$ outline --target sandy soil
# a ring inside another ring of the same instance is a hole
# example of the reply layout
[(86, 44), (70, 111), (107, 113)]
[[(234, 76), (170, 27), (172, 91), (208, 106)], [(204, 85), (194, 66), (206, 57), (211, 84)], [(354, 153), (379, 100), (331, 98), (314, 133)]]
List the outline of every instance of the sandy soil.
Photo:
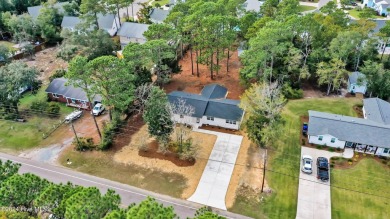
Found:
[(67, 69), (68, 65), (68, 63), (61, 59), (56, 57), (58, 47), (51, 47), (36, 53), (34, 58), (31, 60), (26, 58), (21, 61), (25, 62), (28, 66), (32, 66), (35, 67), (40, 71), (40, 75), (38, 79), (42, 80), (44, 84), (48, 84), (49, 82), (49, 77), (53, 74), (54, 74), (57, 69)]
[(191, 134), (192, 138), (195, 139), (201, 140), (200, 144), (200, 151), (198, 156), (206, 159), (197, 159), (196, 163), (192, 166), (186, 167), (181, 167), (177, 166), (170, 161), (153, 158), (149, 158), (138, 155), (138, 148), (139, 142), (145, 141), (150, 143), (155, 139), (149, 138), (145, 139), (145, 136), (148, 136), (147, 127), (146, 125), (143, 125), (139, 131), (133, 134), (132, 138), (129, 144), (117, 152), (114, 156), (114, 161), (121, 163), (128, 164), (133, 164), (145, 167), (152, 170), (158, 170), (164, 172), (173, 173), (178, 173), (182, 175), (189, 180), (187, 182), (187, 187), (183, 193), (181, 198), (185, 199), (189, 198), (195, 191), (204, 169), (207, 163), (207, 160), (210, 154), (217, 137), (213, 135), (206, 134), (193, 132)]
[[(252, 144), (245, 134), (241, 145), (240, 150), (229, 186), (225, 200), (227, 209), (232, 207), (234, 203), (237, 193), (240, 189), (242, 187), (250, 188), (250, 191), (256, 191), (256, 193), (261, 190), (262, 180), (263, 173), (261, 168), (263, 167), (263, 158), (264, 150)], [(267, 187), (266, 182), (265, 183), (265, 187)]]
[[(234, 99), (239, 99), (240, 95), (245, 91), (245, 87), (240, 85), (239, 74), (239, 70), (241, 66), (237, 53), (237, 51), (235, 51), (229, 61), (229, 72), (226, 72), (226, 60), (221, 60), (221, 69), (218, 75), (216, 75), (215, 79), (211, 80), (210, 76), (210, 72), (207, 66), (201, 65), (199, 64), (200, 77), (196, 77), (196, 63), (194, 63), (194, 71), (195, 75), (192, 75), (191, 70), (191, 60), (189, 51), (182, 60), (178, 63), (182, 66), (182, 73), (174, 75), (171, 82), (164, 86), (164, 88), (168, 93), (172, 91), (178, 90), (193, 93), (200, 93), (204, 86), (211, 83), (216, 83), (220, 84), (224, 86), (228, 89), (228, 94), (227, 98)], [(193, 57), (197, 57), (195, 53), (193, 53)]]

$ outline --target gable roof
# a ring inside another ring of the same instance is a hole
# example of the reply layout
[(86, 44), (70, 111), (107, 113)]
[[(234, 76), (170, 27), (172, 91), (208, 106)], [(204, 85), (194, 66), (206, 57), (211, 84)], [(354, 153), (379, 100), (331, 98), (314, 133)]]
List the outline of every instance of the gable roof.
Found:
[(390, 141), (385, 137), (390, 135), (390, 126), (387, 126), (368, 119), (359, 118), (328, 113), (313, 111), (309, 110), (309, 118), (308, 135), (316, 136), (328, 134), (333, 136), (341, 140), (346, 141), (355, 142), (375, 146), (390, 148)]
[[(63, 78), (56, 78), (50, 83), (48, 87), (45, 91), (47, 93), (53, 93), (65, 96), (65, 97), (79, 100), (88, 101), (88, 99), (85, 91), (81, 88), (75, 87), (71, 85), (67, 85), (65, 84), (69, 81), (67, 79)], [(95, 95), (93, 101), (101, 101), (102, 98), (98, 95)]]
[(164, 21), (170, 12), (169, 10), (165, 10), (158, 8), (154, 8), (150, 14), (150, 20), (151, 18), (154, 22), (161, 23)]
[(225, 98), (227, 94), (227, 89), (224, 87), (220, 85), (216, 84), (205, 85), (200, 94), (206, 98), (211, 99), (216, 99)]
[[(111, 30), (114, 23), (115, 18), (116, 20), (116, 15), (114, 14), (108, 14), (104, 15), (99, 13), (97, 16), (98, 16), (98, 20), (99, 28), (102, 29), (107, 30), (107, 31)], [(77, 25), (83, 22), (82, 18), (73, 16), (64, 16), (61, 25), (62, 28), (68, 28), (75, 29)]]
[(209, 100), (205, 98), (200, 95), (187, 93), (186, 92), (178, 91), (174, 91), (169, 94), (168, 95), (168, 99), (171, 104), (177, 104), (179, 100), (179, 99), (183, 99), (187, 102), (185, 103), (194, 107), (194, 111), (193, 117), (201, 118), (204, 114), (207, 107), (208, 101)]
[(366, 76), (362, 73), (356, 71), (352, 73), (349, 76), (349, 83), (352, 84), (358, 84), (360, 78), (362, 80), (360, 84), (365, 86), (367, 83), (366, 79), (365, 81)]
[[(200, 118), (204, 116), (210, 116), (218, 118), (230, 120), (241, 121), (244, 111), (238, 107), (240, 101), (238, 100), (224, 99), (228, 90), (224, 87), (216, 84), (212, 84), (204, 87), (201, 95), (195, 94), (179, 91), (174, 91), (168, 94), (168, 99), (171, 104), (177, 103), (179, 99), (184, 99), (186, 102), (186, 104), (193, 106), (195, 110), (193, 117)], [(213, 99), (212, 97), (222, 98), (220, 99)]]
[[(39, 6), (28, 7), (27, 10), (30, 16), (35, 20), (37, 19), (40, 13), (40, 9), (44, 8), (43, 7), (42, 5), (37, 5)], [(54, 7), (58, 9), (59, 11), (59, 13), (64, 13), (64, 11), (63, 6), (70, 3), (66, 2), (60, 2), (55, 4), (54, 3)]]
[(64, 16), (64, 17), (61, 24), (61, 28), (64, 28), (75, 29), (77, 25), (79, 25), (81, 23), (81, 19), (79, 17), (69, 16)]
[(369, 98), (363, 100), (365, 113), (367, 118), (367, 119), (386, 125), (390, 125), (390, 103), (378, 98)]
[(142, 39), (146, 39), (143, 35), (144, 32), (148, 30), (149, 25), (147, 24), (136, 23), (128, 22), (124, 22), (120, 28), (117, 34), (118, 35), (124, 37), (135, 38)]

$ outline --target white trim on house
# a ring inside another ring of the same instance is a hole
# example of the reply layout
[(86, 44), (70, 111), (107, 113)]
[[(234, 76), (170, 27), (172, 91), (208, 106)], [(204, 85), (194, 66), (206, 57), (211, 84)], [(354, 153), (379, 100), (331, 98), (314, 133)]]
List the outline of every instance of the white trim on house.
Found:
[(325, 135), (312, 136), (308, 136), (309, 140), (309, 143), (321, 145), (324, 145), (335, 148), (339, 148), (343, 149), (345, 145), (346, 142), (338, 139), (337, 138), (333, 136), (328, 134), (323, 134)]
[(194, 117), (188, 116), (181, 116), (177, 114), (174, 114), (172, 118), (174, 121), (182, 124), (186, 124), (191, 126), (195, 128), (199, 128), (203, 125), (208, 125), (222, 127), (224, 128), (238, 130), (240, 127), (241, 122), (240, 121), (228, 120), (232, 122), (227, 124), (226, 119), (225, 119), (213, 117), (207, 118), (210, 116), (204, 116), (201, 118)]

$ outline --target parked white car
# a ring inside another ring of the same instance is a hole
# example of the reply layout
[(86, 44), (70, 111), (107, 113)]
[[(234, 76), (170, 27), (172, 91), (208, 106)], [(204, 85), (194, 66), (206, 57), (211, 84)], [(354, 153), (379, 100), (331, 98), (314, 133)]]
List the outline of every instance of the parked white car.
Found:
[(95, 116), (98, 116), (102, 114), (105, 109), (103, 105), (101, 103), (97, 103), (94, 107), (91, 113), (92, 114)]
[(307, 155), (303, 155), (302, 158), (302, 172), (309, 174), (312, 174), (312, 166), (313, 160), (311, 156)]

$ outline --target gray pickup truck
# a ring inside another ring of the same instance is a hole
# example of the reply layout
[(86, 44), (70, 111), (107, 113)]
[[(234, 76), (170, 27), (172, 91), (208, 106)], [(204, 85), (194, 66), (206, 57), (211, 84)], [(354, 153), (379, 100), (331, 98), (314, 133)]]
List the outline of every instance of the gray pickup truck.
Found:
[(317, 179), (319, 179), (324, 182), (327, 182), (329, 179), (329, 163), (327, 158), (323, 157), (318, 157), (317, 160)]

